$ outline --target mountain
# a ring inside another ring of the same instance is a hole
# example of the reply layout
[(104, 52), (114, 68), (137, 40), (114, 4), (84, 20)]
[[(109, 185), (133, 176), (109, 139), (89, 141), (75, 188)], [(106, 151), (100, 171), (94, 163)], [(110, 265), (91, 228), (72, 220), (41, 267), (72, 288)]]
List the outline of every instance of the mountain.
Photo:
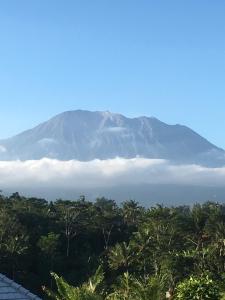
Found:
[(225, 165), (225, 151), (217, 147), (186, 126), (178, 125), (168, 125), (153, 117), (146, 117), (128, 118), (122, 115), (108, 112), (94, 112), (79, 110), (62, 113), (43, 123), (32, 129), (26, 131), (11, 138), (0, 141), (0, 160), (19, 160), (38, 159), (45, 157), (66, 160), (75, 159), (85, 161), (95, 159), (106, 159), (116, 157), (132, 158), (137, 156), (151, 158), (167, 159), (177, 163), (194, 163), (209, 166), (220, 166)]
[(225, 186), (203, 186), (189, 185), (157, 184), (153, 185), (149, 184), (129, 185), (124, 185), (113, 187), (108, 187), (88, 188), (82, 189), (78, 187), (70, 188), (63, 188), (57, 185), (51, 188), (42, 186), (36, 187), (32, 186), (22, 187), (17, 186), (15, 190), (14, 186), (4, 188), (4, 194), (9, 195), (17, 191), (22, 195), (29, 197), (33, 197), (35, 195), (38, 197), (53, 201), (56, 199), (79, 199), (81, 195), (85, 195), (86, 199), (93, 201), (97, 198), (105, 197), (109, 199), (115, 199), (119, 204), (127, 199), (134, 199), (144, 206), (149, 207), (153, 206), (158, 203), (171, 206), (178, 205), (192, 205), (196, 203), (202, 203), (208, 201), (212, 201), (225, 203)]

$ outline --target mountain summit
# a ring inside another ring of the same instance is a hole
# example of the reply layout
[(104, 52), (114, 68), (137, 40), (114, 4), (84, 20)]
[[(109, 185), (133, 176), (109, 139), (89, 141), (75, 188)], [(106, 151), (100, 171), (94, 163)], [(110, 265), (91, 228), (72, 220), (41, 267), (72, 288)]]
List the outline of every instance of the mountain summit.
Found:
[(139, 156), (141, 157), (167, 159), (177, 163), (192, 163), (210, 166), (220, 166), (225, 165), (225, 151), (217, 147), (187, 127), (180, 125), (168, 125), (155, 118), (147, 117), (128, 118), (122, 115), (109, 112), (94, 112), (79, 110), (62, 113), (43, 123), (32, 129), (26, 131), (11, 138), (0, 141), (0, 160), (13, 160), (18, 159), (22, 160), (35, 159), (40, 159), (44, 157), (66, 160), (75, 159), (85, 161), (95, 159), (107, 159), (116, 157), (133, 158)]

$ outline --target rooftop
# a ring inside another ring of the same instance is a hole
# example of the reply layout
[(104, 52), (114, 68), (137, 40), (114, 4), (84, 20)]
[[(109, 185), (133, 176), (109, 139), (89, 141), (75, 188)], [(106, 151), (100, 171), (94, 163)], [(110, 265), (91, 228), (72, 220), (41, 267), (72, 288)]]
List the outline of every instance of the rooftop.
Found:
[(42, 299), (38, 297), (31, 293), (20, 285), (11, 280), (4, 275), (0, 273), (0, 300), (31, 300), (31, 299), (36, 300), (40, 300)]

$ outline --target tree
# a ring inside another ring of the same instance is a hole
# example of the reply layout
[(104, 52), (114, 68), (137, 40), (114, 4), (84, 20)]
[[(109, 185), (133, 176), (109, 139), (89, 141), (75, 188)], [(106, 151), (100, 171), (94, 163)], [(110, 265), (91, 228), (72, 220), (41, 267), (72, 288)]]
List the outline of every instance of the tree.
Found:
[(139, 225), (140, 221), (140, 217), (142, 216), (143, 208), (139, 206), (138, 202), (137, 202), (133, 200), (131, 200), (123, 202), (122, 208), (124, 221), (128, 226), (132, 226), (136, 227)]
[(14, 278), (18, 260), (18, 257), (25, 253), (28, 247), (28, 236), (25, 229), (23, 228), (17, 218), (13, 215), (8, 213), (7, 210), (3, 209), (0, 212), (0, 246), (1, 256), (5, 257), (10, 261), (12, 277)]
[(56, 282), (57, 287), (57, 291), (56, 293), (51, 291), (51, 290), (44, 288), (44, 289), (48, 296), (56, 300), (103, 300), (103, 298), (99, 289), (99, 287), (104, 279), (104, 275), (101, 267), (99, 267), (96, 272), (88, 281), (88, 282), (78, 287), (74, 287), (70, 285), (61, 277), (54, 273), (52, 273), (52, 275)]
[(38, 242), (38, 245), (43, 252), (44, 253), (49, 257), (50, 256), (52, 258), (56, 251), (58, 244), (59, 236), (61, 235), (51, 232), (46, 236), (41, 236)]
[[(41, 236), (38, 242), (38, 245), (41, 250), (46, 256), (49, 259), (50, 256), (50, 271), (53, 271), (54, 265), (54, 259), (58, 245), (60, 235), (52, 232), (51, 232), (46, 236)], [(52, 288), (52, 278), (50, 282)]]
[(67, 242), (66, 251), (66, 256), (69, 257), (70, 253), (70, 243), (73, 238), (77, 235), (77, 223), (80, 213), (75, 206), (65, 206), (62, 213), (62, 217), (64, 225), (64, 233), (66, 237)]
[(105, 300), (160, 300), (164, 298), (163, 286), (162, 282), (162, 278), (156, 277), (149, 277), (144, 280), (138, 279), (134, 277), (127, 272), (125, 272), (119, 279), (119, 284), (114, 286), (114, 291), (107, 296)]
[(95, 207), (97, 211), (96, 216), (96, 224), (101, 230), (104, 242), (104, 247), (106, 251), (109, 248), (110, 242), (112, 238), (113, 233), (116, 233), (118, 236), (118, 232), (117, 229), (121, 226), (122, 222), (122, 218), (120, 212), (116, 203), (114, 200), (110, 200), (103, 197), (101, 198), (97, 198), (96, 200)]
[(119, 244), (117, 244), (113, 247), (110, 250), (108, 256), (109, 265), (111, 268), (116, 270), (119, 269), (123, 271), (128, 271), (128, 270), (135, 258), (135, 249), (132, 244), (133, 243), (128, 243), (124, 242)]

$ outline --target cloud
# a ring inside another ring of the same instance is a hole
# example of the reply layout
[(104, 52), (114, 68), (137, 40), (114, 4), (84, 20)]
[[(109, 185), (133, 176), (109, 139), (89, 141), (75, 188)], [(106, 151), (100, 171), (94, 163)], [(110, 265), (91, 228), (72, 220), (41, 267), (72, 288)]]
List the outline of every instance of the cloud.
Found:
[(42, 146), (44, 147), (50, 145), (55, 144), (58, 142), (54, 139), (50, 138), (44, 138), (38, 141), (38, 143)]
[(0, 161), (0, 189), (17, 187), (24, 188), (32, 188), (39, 187), (52, 188), (56, 187), (61, 189), (68, 188), (73, 189), (77, 188), (82, 189), (114, 187), (124, 185), (153, 184), (181, 184), (205, 186), (225, 186), (225, 168), (208, 168), (197, 165), (175, 165), (166, 160), (138, 158), (129, 159), (119, 158), (104, 160), (94, 160), (87, 162), (83, 162), (74, 160), (66, 161), (62, 161), (44, 158), (40, 160), (16, 161)]
[(122, 127), (116, 126), (118, 127), (107, 127), (100, 130), (102, 132), (106, 132), (115, 133), (127, 131), (128, 130), (124, 127)]

